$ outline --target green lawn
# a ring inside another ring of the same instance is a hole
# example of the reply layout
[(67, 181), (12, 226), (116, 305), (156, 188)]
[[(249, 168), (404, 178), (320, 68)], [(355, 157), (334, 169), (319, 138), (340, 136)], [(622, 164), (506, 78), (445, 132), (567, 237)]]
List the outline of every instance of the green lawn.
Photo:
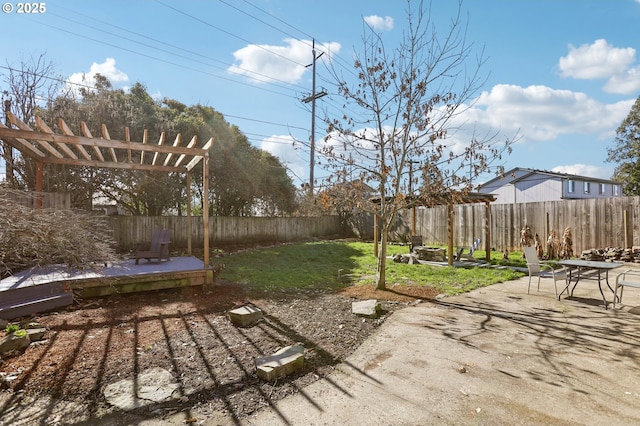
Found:
[[(351, 285), (371, 284), (375, 283), (377, 258), (373, 255), (373, 243), (351, 242), (313, 242), (258, 249), (219, 258), (219, 263), (223, 263), (225, 267), (218, 277), (225, 280), (242, 283), (264, 290), (282, 289), (287, 290), (318, 288), (334, 289)], [(497, 283), (519, 278), (525, 274), (515, 271), (484, 268), (462, 268), (400, 264), (387, 259), (387, 287), (397, 284), (424, 286), (436, 288), (443, 293), (456, 294)], [(408, 253), (408, 246), (388, 245), (388, 256), (397, 253)], [(484, 252), (477, 253), (476, 257), (484, 256)]]

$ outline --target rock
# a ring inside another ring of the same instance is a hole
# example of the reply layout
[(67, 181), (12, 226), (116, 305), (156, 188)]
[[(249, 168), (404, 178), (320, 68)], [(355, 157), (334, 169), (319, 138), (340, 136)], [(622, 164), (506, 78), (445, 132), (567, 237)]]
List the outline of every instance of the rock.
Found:
[(22, 351), (26, 349), (30, 344), (30, 336), (26, 333), (19, 333), (13, 332), (8, 334), (0, 340), (0, 356), (1, 356), (13, 351)]
[(244, 327), (252, 325), (260, 321), (263, 317), (263, 312), (258, 308), (252, 305), (246, 305), (239, 308), (229, 311), (229, 318), (233, 324)]
[(179, 385), (169, 371), (158, 367), (155, 367), (145, 371), (138, 376), (136, 381), (129, 379), (123, 380), (106, 386), (103, 393), (108, 403), (123, 410), (130, 410), (151, 404), (155, 404), (165, 402), (177, 397), (176, 393), (179, 391)]
[(39, 323), (35, 321), (24, 321), (20, 323), (20, 328), (27, 330), (30, 329), (42, 328), (42, 325)]
[(382, 311), (380, 302), (375, 299), (366, 300), (352, 303), (352, 313), (359, 316), (363, 316), (369, 318), (377, 318), (381, 311)]
[(30, 328), (26, 330), (27, 333), (31, 342), (35, 342), (43, 339), (47, 329), (43, 327), (39, 327), (41, 328)]
[(418, 259), (423, 261), (444, 262), (446, 259), (445, 249), (439, 248), (427, 247), (421, 246), (419, 247), (414, 247), (414, 251), (416, 254)]
[(1, 329), (5, 329), (8, 324), (8, 321), (4, 319), (0, 318), (0, 327)]
[(9, 372), (11, 373), (0, 372), (0, 389), (10, 388), (10, 383), (15, 380), (19, 377), (19, 373), (17, 372)]
[(396, 263), (412, 264), (416, 264), (420, 262), (418, 262), (418, 257), (413, 253), (407, 255), (399, 254), (399, 253), (392, 256), (392, 260)]
[(304, 365), (304, 347), (300, 345), (293, 345), (282, 348), (270, 356), (258, 358), (255, 359), (256, 369), (257, 376), (264, 380), (269, 381), (291, 374), (302, 369)]

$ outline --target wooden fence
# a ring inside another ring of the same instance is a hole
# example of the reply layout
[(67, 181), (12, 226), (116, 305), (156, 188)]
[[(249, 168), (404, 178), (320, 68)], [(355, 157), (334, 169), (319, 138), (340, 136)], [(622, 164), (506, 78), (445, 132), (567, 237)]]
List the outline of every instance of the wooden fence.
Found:
[[(287, 242), (304, 240), (316, 237), (320, 238), (329, 236), (342, 235), (344, 231), (338, 216), (324, 216), (320, 217), (211, 217), (209, 234), (211, 247), (218, 245), (266, 242)], [(187, 248), (188, 218), (183, 216), (166, 216), (156, 217), (134, 216), (112, 216), (107, 219), (114, 231), (113, 235), (117, 242), (120, 249), (129, 250), (135, 248), (138, 242), (149, 241), (154, 229), (172, 229), (172, 248)], [(204, 240), (204, 230), (202, 217), (192, 217), (192, 248), (202, 248)]]
[[(71, 198), (69, 193), (48, 193), (44, 192), (40, 194), (41, 200), (41, 208), (46, 209), (63, 210), (70, 209), (71, 203)], [(4, 197), (21, 205), (31, 208), (36, 208), (37, 202), (37, 196), (35, 192), (30, 192), (13, 190), (9, 190), (2, 193)]]
[[(520, 250), (520, 230), (526, 224), (545, 242), (551, 230), (555, 230), (560, 238), (566, 227), (571, 227), (575, 253), (592, 248), (640, 246), (640, 197), (610, 198), (512, 204), (494, 204), (490, 206), (490, 217), (491, 247), (496, 250)], [(338, 215), (317, 217), (271, 218), (263, 217), (211, 217), (209, 231), (211, 248), (219, 245), (264, 242), (283, 242), (298, 241), (316, 237), (347, 236), (351, 233), (344, 228)], [(120, 248), (127, 250), (133, 249), (138, 242), (149, 240), (153, 229), (172, 229), (172, 248), (187, 248), (188, 222), (187, 217), (169, 216), (155, 217), (133, 216), (112, 216), (107, 218), (112, 227), (114, 236)], [(484, 240), (486, 209), (484, 204), (454, 206), (454, 245), (468, 248), (477, 237)], [(441, 245), (447, 243), (447, 207), (416, 208), (417, 235), (422, 235), (425, 244)], [(406, 209), (399, 215), (391, 238), (407, 242), (411, 234), (412, 212)], [(70, 204), (69, 194), (55, 194), (43, 193), (43, 208), (68, 209)], [(370, 239), (373, 234), (373, 219), (364, 216), (353, 222), (353, 232), (365, 239)], [(192, 247), (198, 248), (203, 246), (203, 226), (201, 217), (192, 217)], [(33, 207), (35, 198), (31, 193), (16, 193), (12, 196), (22, 204)]]
[[(570, 227), (572, 232), (574, 253), (578, 254), (583, 250), (594, 248), (640, 246), (640, 197), (623, 197), (617, 198), (554, 201), (548, 202), (490, 205), (491, 248), (501, 251), (507, 249), (511, 251), (520, 249), (520, 232), (525, 224), (545, 243), (551, 229), (555, 230), (560, 238), (566, 227)], [(484, 204), (454, 206), (454, 245), (461, 247), (469, 247), (476, 237), (484, 240), (486, 209)], [(416, 222), (417, 234), (422, 236), (426, 244), (444, 244), (447, 240), (447, 208), (443, 206), (432, 208), (421, 208), (416, 210)], [(411, 210), (402, 211), (393, 234), (398, 239), (406, 239), (411, 233)]]

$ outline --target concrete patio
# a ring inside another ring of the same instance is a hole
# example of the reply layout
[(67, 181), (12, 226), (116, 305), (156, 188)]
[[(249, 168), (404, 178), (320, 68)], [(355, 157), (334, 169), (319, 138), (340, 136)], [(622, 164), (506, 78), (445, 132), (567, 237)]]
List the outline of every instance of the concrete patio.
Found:
[[(381, 328), (327, 379), (318, 381), (295, 395), (257, 413), (245, 424), (256, 425), (357, 425), (369, 423), (394, 425), (455, 424), (597, 425), (601, 424), (640, 425), (640, 290), (625, 289), (624, 304), (605, 311), (596, 281), (579, 282), (572, 298), (555, 299), (552, 279), (543, 279), (540, 291), (527, 294), (528, 277), (458, 295), (444, 298), (437, 303), (422, 303), (393, 313)], [(610, 301), (612, 293), (605, 287), (605, 293)], [(213, 420), (209, 424), (219, 424), (219, 419)]]

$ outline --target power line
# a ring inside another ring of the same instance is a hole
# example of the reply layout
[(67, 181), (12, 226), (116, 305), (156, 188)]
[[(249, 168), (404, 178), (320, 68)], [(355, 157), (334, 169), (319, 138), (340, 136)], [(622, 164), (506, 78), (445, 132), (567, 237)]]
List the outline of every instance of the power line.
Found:
[[(0, 65), (0, 69), (4, 69), (13, 72), (17, 72), (34, 75), (34, 76), (60, 83), (67, 84), (92, 90), (96, 88), (90, 85), (72, 82), (59, 77), (53, 77), (43, 74), (33, 72), (29, 72), (22, 70), (18, 70), (9, 66)], [(310, 130), (307, 128), (294, 126), (284, 123), (280, 123), (252, 118), (228, 114), (226, 114), (216, 109), (216, 111), (223, 115), (226, 119), (228, 117), (257, 123), (266, 124), (293, 129), (296, 129), (306, 131)], [(46, 102), (55, 100), (54, 99), (39, 97), (37, 98), (45, 102)]]
[[(297, 31), (301, 33), (310, 39), (314, 39), (315, 38), (311, 35), (310, 35), (302, 30), (288, 23), (267, 11), (252, 3), (247, 0), (241, 0), (245, 3), (265, 14), (266, 14), (278, 21)], [(287, 35), (289, 34), (281, 30), (280, 31)], [(264, 22), (262, 21), (258, 19), (259, 21)], [(256, 19), (258, 18), (253, 17)]]
[[(64, 9), (83, 17), (88, 18), (106, 25), (169, 47), (199, 57), (229, 66), (232, 65), (210, 57), (142, 34), (93, 18), (88, 15), (62, 7)], [(232, 82), (265, 91), (286, 96), (286, 94), (273, 91), (245, 83), (222, 76), (169, 61), (149, 55), (131, 50), (111, 43), (107, 43), (101, 40), (91, 39), (92, 40), (101, 43), (136, 54), (175, 65), (182, 68), (187, 69)], [(53, 15), (116, 37), (120, 38), (178, 57), (196, 62), (205, 65), (220, 69), (212, 65), (166, 49), (163, 49), (89, 25), (55, 14), (51, 14)], [(268, 26), (289, 36), (294, 37), (293, 35), (272, 25), (257, 17), (238, 8), (233, 6), (226, 2), (222, 1), (222, 3)], [(249, 5), (309, 37), (310, 35), (259, 7), (252, 4), (245, 0), (243, 1)], [(276, 81), (286, 84), (291, 84), (268, 76), (238, 67), (238, 69)], [(162, 4), (193, 19), (206, 23), (191, 15), (171, 7), (160, 2)], [(80, 37), (86, 38), (86, 36), (65, 30), (54, 26), (49, 26), (60, 31), (64, 31)], [(288, 87), (275, 85), (288, 90), (293, 90)], [(343, 113), (342, 106), (337, 106), (341, 113)], [(323, 81), (328, 81), (325, 77), (319, 76)], [(248, 43), (254, 44), (244, 39), (239, 38)], [(266, 50), (270, 53), (276, 54), (270, 50)], [(340, 59), (338, 55), (331, 56)], [(211, 26), (219, 30), (219, 27)], [(267, 84), (275, 84), (268, 81)], [(353, 73), (352, 68), (349, 72)]]
[(108, 42), (83, 35), (61, 28), (48, 24), (37, 22), (40, 24), (81, 38), (86, 39), (122, 50), (131, 53), (157, 61), (206, 75), (214, 77), (237, 84), (250, 87), (282, 96), (293, 97), (292, 95), (276, 92), (276, 91), (242, 82), (229, 78), (191, 67), (160, 58), (120, 46)]
[[(279, 28), (278, 28), (273, 25), (268, 23), (262, 19), (255, 16), (223, 0), (218, 0), (229, 7), (234, 9), (243, 14), (250, 17), (259, 22), (287, 36), (292, 38), (297, 39), (295, 36)], [(290, 26), (290, 25), (276, 17), (272, 15), (268, 12), (246, 1), (244, 2), (254, 7), (285, 24)]]
[(250, 45), (253, 45), (271, 54), (279, 57), (296, 65), (304, 67), (304, 65), (297, 62), (283, 55), (281, 55), (276, 52), (270, 50), (265, 47), (251, 42), (226, 30), (225, 30), (199, 18), (181, 10), (174, 7), (166, 4), (159, 0), (154, 0), (163, 6), (203, 24), (226, 34), (232, 37), (240, 40)]
[[(318, 38), (309, 34), (303, 30), (290, 24), (262, 8), (254, 4), (247, 0), (242, 0), (243, 2), (283, 24), (294, 30), (299, 32), (313, 41)], [(222, 0), (219, 1), (233, 8), (274, 29), (290, 37), (295, 38), (296, 37), (283, 30), (277, 28), (257, 17), (235, 7)], [(329, 58), (337, 58), (339, 62), (343, 62), (348, 66), (344, 67), (354, 76), (357, 76), (349, 64), (338, 55), (326, 50), (322, 50), (323, 53), (327, 53)], [(306, 43), (309, 47), (313, 47), (307, 43)]]
[[(161, 48), (130, 38), (81, 22), (72, 19), (55, 13), (51, 13), (53, 16), (111, 35), (143, 46), (198, 63), (226, 71), (230, 66), (251, 74), (268, 79), (267, 84), (275, 84), (270, 81), (278, 82), (290, 86), (296, 86), (303, 90), (303, 87), (269, 76), (231, 64), (225, 62), (182, 47), (153, 38), (140, 33), (134, 32), (122, 27), (103, 21), (93, 18), (90, 16), (73, 10), (62, 7), (62, 9), (68, 10), (83, 17), (88, 18), (117, 29), (174, 49), (224, 65), (226, 68), (217, 67), (205, 62), (191, 58), (185, 55)], [(275, 86), (290, 90), (294, 90), (290, 87), (277, 85)]]
[(226, 114), (222, 114), (226, 117), (229, 117), (238, 119), (247, 120), (254, 122), (280, 126), (295, 129), (303, 130), (308, 131), (309, 129), (301, 127), (293, 126), (286, 124), (272, 122), (268, 121), (249, 118), (232, 115)]

